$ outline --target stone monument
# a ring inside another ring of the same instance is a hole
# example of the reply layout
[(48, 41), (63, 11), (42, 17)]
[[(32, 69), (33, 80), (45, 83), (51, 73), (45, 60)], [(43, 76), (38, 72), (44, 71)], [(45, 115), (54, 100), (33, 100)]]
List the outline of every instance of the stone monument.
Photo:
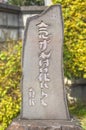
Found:
[(39, 16), (34, 16), (27, 20), (26, 30), (25, 33), (24, 37), (25, 37), (24, 41), (23, 52), (23, 93), (22, 114), (23, 119), (24, 118), (31, 119), (69, 119), (69, 116), (67, 108), (65, 94), (63, 84), (63, 79), (62, 60), (62, 53), (63, 33), (63, 27), (62, 22), (61, 11), (60, 6), (52, 6), (45, 11)]
[(37, 15), (27, 19), (27, 22), (24, 37), (23, 51), (22, 60), (23, 75), (22, 78), (22, 109), (20, 118), (19, 118), (12, 122), (12, 123), (8, 128), (8, 130), (29, 130), (29, 129), (33, 130), (37, 129), (37, 130), (41, 129), (45, 129), (52, 130), (50, 129), (61, 130), (81, 130), (81, 128), (76, 122), (71, 120), (69, 114), (67, 106), (66, 98), (63, 80), (63, 62), (62, 64), (63, 58), (63, 23), (61, 10), (61, 6), (59, 5), (53, 5), (55, 6), (51, 6), (42, 13), (43, 14)]

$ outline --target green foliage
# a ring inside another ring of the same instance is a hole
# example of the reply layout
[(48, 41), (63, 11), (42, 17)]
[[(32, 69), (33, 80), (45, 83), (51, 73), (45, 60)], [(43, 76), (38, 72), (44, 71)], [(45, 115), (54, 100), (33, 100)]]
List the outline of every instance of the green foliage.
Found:
[(70, 0), (53, 0), (54, 4), (56, 3), (60, 3), (62, 5), (62, 9), (64, 17), (64, 44), (65, 42), (64, 47), (64, 62), (65, 76), (67, 76), (69, 78), (86, 78), (86, 0), (74, 0), (76, 1)]
[(8, 3), (11, 4), (20, 6), (27, 5), (43, 5), (44, 3), (44, 1), (42, 0), (8, 0)]
[(72, 115), (77, 115), (78, 117), (79, 118), (86, 117), (86, 104), (78, 103), (74, 104), (76, 105), (73, 104), (73, 106), (70, 106), (70, 111)]
[(11, 42), (6, 43), (8, 47), (7, 46), (6, 50), (2, 50), (0, 53), (0, 130), (4, 130), (7, 126), (12, 120), (14, 118), (18, 115), (20, 109), (20, 105), (21, 97), (19, 89), (20, 90), (19, 86), (20, 87), (21, 68), (20, 61), (21, 45), (21, 41), (19, 41), (15, 43), (14, 41), (9, 41)]
[[(64, 17), (64, 60), (65, 76), (67, 76), (69, 78), (82, 78), (82, 77), (86, 78), (86, 1), (84, 0), (74, 0), (76, 1), (68, 0), (53, 0), (54, 3), (61, 3)], [(12, 120), (14, 118), (19, 114), (20, 108), (21, 95), (19, 89), (20, 91), (20, 87), (21, 67), (20, 63), (21, 47), (21, 41), (17, 41), (16, 43), (13, 41), (9, 42), (8, 42), (6, 50), (2, 50), (0, 53), (0, 130), (5, 130), (5, 129)], [(86, 129), (86, 107), (84, 106), (80, 106), (80, 104), (70, 108), (70, 110), (73, 115), (77, 115), (80, 119), (84, 129), (85, 127)], [(41, 2), (39, 0), (33, 1), (28, 1), (28, 4), (26, 1), (18, 0), (10, 0), (8, 1), (12, 4), (21, 5), (29, 5), (38, 4), (37, 2)], [(42, 4), (43, 3), (38, 3), (40, 4), (38, 5)]]
[(78, 103), (74, 105), (69, 107), (70, 112), (72, 115), (77, 117), (81, 123), (81, 124), (83, 128), (83, 130), (86, 130), (86, 104), (83, 104), (79, 102), (80, 103)]
[(83, 130), (86, 130), (86, 118), (85, 116), (82, 120), (81, 118), (81, 125), (82, 123)]

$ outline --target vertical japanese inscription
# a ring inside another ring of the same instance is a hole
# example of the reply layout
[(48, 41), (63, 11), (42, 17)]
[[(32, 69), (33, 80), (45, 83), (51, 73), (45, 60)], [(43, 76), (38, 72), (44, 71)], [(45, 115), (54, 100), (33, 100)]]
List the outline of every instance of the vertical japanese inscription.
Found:
[(41, 95), (40, 102), (42, 106), (46, 106), (48, 105), (46, 101), (46, 98), (48, 98), (47, 90), (49, 89), (49, 85), (50, 79), (49, 70), (50, 60), (51, 52), (48, 48), (48, 44), (50, 43), (50, 35), (48, 31), (48, 26), (50, 26), (42, 21), (38, 24), (37, 23), (38, 32), (39, 50), (39, 58), (38, 56), (39, 60), (39, 74), (38, 78), (40, 86), (41, 91)]
[(26, 32), (25, 30), (24, 40), (25, 38), (24, 42), (23, 51), (24, 49), (23, 56), (23, 78), (22, 82), (23, 92), (22, 113), (22, 118), (28, 119), (30, 120), (34, 119), (39, 120), (54, 120), (69, 120), (69, 114), (67, 108), (66, 100), (63, 82), (63, 78), (62, 59), (63, 34), (63, 29), (61, 12), (61, 8), (58, 4), (54, 6), (50, 7), (46, 10), (39, 16), (34, 16), (30, 18), (27, 19)]
[(33, 88), (29, 88), (29, 106), (35, 106), (36, 101), (35, 100), (35, 90), (34, 92)]

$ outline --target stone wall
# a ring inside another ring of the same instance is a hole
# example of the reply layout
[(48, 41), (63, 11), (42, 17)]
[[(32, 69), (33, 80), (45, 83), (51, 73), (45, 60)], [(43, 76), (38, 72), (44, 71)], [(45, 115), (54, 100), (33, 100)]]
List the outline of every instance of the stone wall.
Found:
[(11, 38), (15, 40), (16, 39), (18, 39), (19, 33), (19, 20), (20, 8), (15, 6), (10, 6), (9, 4), (9, 6), (6, 4), (4, 4), (0, 3), (0, 41), (4, 41), (6, 38)]
[(6, 4), (2, 3), (0, 3), (0, 42), (4, 41), (7, 39), (5, 38), (10, 38), (15, 40), (21, 38), (22, 40), (23, 36), (24, 28), (25, 26), (27, 17), (29, 17), (33, 15), (39, 14), (47, 7), (41, 6), (33, 6), (19, 7)]
[(68, 83), (66, 84), (67, 92), (68, 99), (71, 105), (72, 104), (78, 102), (76, 101), (86, 103), (86, 79), (77, 79), (79, 80), (75, 80), (70, 83)]

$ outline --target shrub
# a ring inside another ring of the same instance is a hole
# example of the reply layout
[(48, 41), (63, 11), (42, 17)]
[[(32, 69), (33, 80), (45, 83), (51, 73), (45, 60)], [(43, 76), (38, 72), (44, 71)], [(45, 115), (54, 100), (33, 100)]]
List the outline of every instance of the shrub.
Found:
[(16, 41), (18, 42), (13, 41), (9, 41), (8, 43), (6, 42), (5, 44), (7, 45), (6, 49), (5, 49), (0, 52), (0, 130), (4, 130), (12, 120), (14, 118), (17, 116), (20, 110), (20, 103), (21, 99), (20, 88), (19, 89), (20, 85), (21, 69), (20, 59), (21, 51), (21, 41)]
[(71, 79), (72, 78), (86, 78), (86, 0), (74, 0), (76, 1), (70, 0), (53, 0), (54, 4), (56, 3), (60, 3), (62, 5), (62, 9), (64, 18), (64, 64), (65, 76)]
[(86, 130), (86, 103), (84, 104), (80, 102), (78, 102), (74, 105), (69, 107), (70, 113), (74, 116), (78, 118), (81, 123), (83, 130)]

